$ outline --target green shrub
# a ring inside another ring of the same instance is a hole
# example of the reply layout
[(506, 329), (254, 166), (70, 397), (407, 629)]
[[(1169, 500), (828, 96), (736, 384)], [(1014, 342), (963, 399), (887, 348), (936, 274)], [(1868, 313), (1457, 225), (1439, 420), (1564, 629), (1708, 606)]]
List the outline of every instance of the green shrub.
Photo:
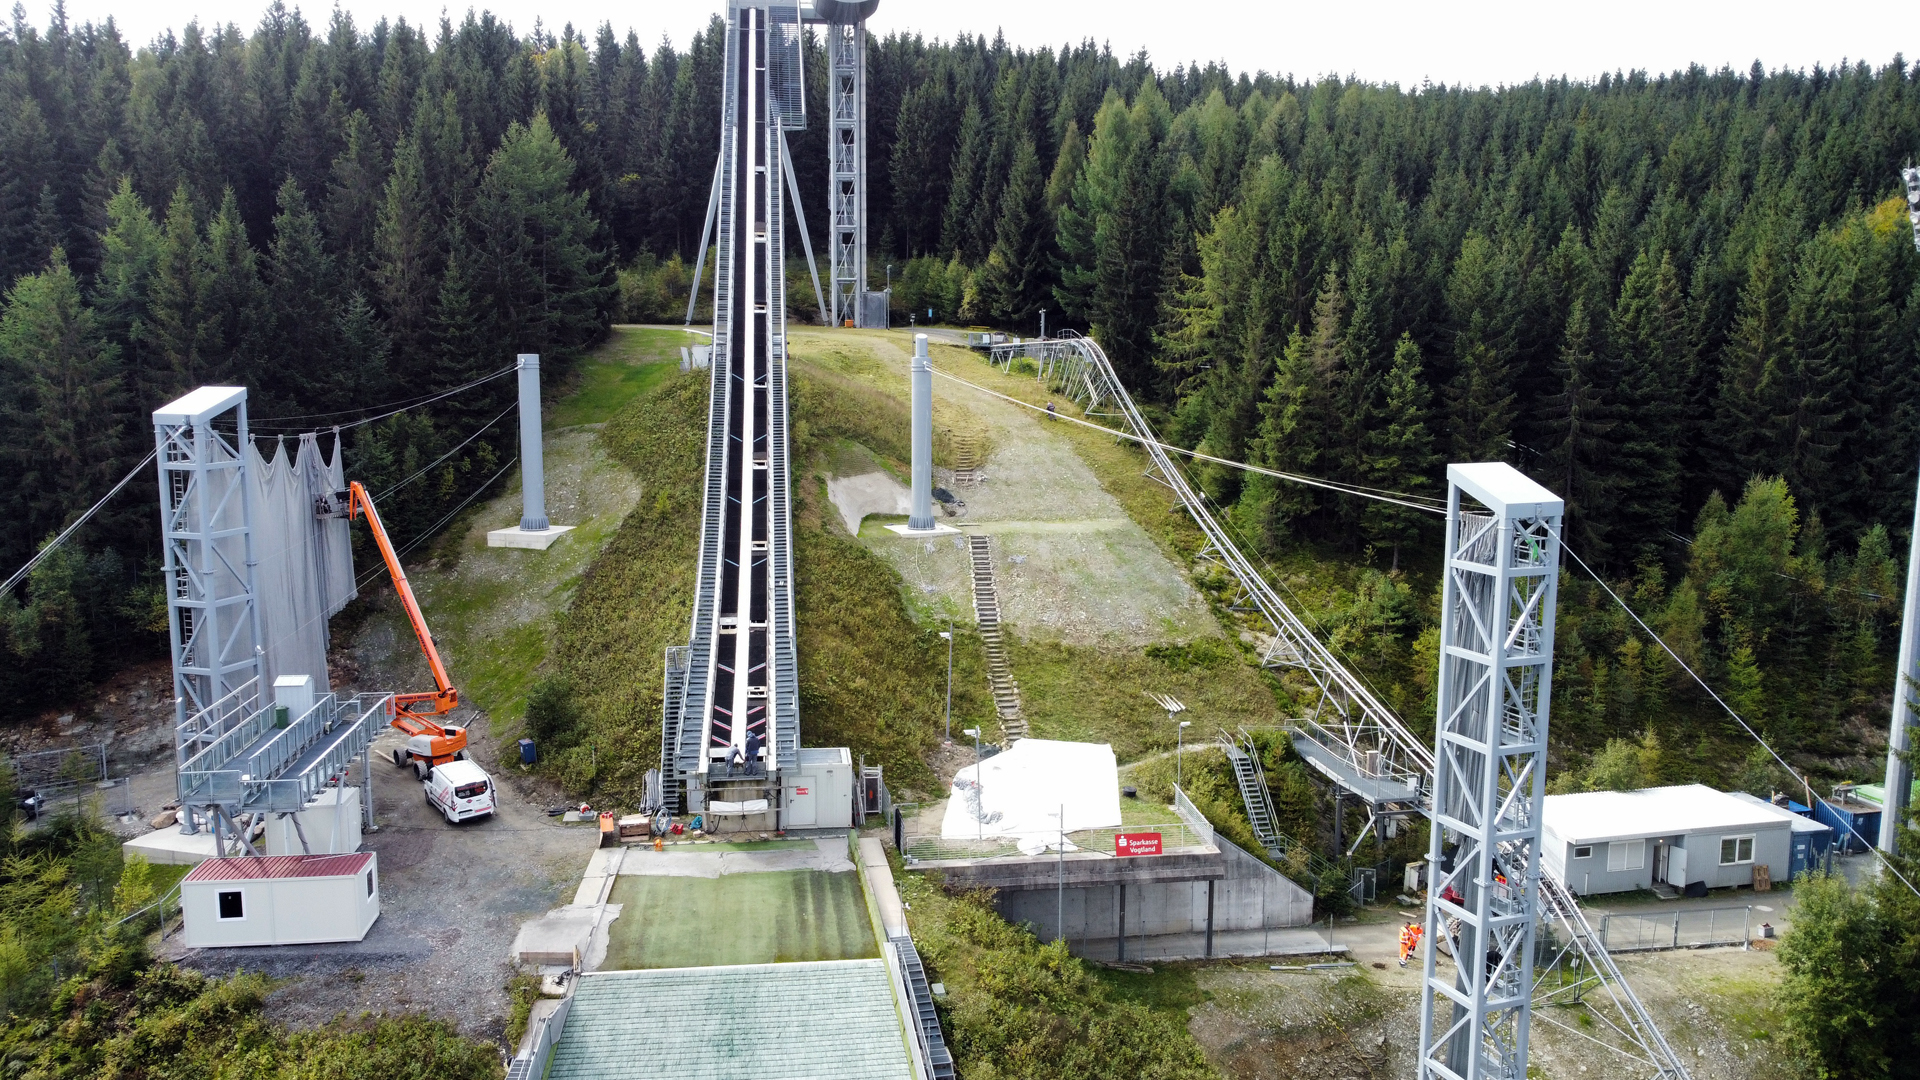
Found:
[(557, 752), (572, 745), (577, 738), (580, 718), (571, 680), (563, 673), (545, 676), (534, 683), (528, 693), (524, 724), (525, 732), (543, 752)]

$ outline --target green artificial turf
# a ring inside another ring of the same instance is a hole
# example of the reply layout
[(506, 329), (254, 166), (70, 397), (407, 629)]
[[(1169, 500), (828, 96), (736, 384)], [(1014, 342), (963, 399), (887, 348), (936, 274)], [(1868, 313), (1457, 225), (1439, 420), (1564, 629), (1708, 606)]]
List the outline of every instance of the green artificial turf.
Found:
[(609, 948), (603, 971), (868, 958), (880, 956), (855, 873), (801, 870), (730, 874), (715, 878), (664, 876), (620, 876), (615, 883), (609, 901), (622, 905), (622, 915), (609, 925)]

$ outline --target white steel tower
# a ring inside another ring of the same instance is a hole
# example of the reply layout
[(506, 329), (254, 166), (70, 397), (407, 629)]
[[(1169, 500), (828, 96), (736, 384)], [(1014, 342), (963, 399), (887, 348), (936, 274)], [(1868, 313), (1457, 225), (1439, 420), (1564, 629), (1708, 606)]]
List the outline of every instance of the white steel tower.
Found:
[[(1521, 1080), (1526, 1071), (1535, 920), (1538, 916), (1540, 816), (1544, 788), (1562, 500), (1505, 463), (1450, 464), (1430, 862), (1434, 869), (1426, 915), (1427, 940), (1421, 1000), (1420, 1080)], [(1436, 970), (1442, 944), (1454, 959), (1454, 973)]]
[[(1905, 820), (1911, 798), (1912, 770), (1904, 757), (1909, 748), (1914, 698), (1920, 691), (1915, 679), (1920, 679), (1920, 492), (1916, 492), (1915, 528), (1911, 539), (1904, 614), (1898, 652), (1881, 825), (1878, 846), (1889, 855), (1897, 851), (1900, 828)], [(1920, 250), (1920, 168), (1908, 167), (1901, 171), (1917, 250)]]
[(830, 269), (832, 325), (841, 326), (849, 319), (857, 327), (885, 326), (884, 299), (868, 297), (866, 267), (867, 227), (866, 96), (865, 74), (866, 20), (877, 7), (878, 1), (815, 0), (813, 13), (825, 23), (829, 108), (828, 129), (829, 147)]

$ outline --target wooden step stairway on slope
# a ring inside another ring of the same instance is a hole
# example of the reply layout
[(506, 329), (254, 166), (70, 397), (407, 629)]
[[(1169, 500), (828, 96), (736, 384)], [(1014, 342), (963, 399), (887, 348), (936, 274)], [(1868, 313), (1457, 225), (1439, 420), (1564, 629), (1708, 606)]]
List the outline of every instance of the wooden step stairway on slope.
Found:
[(985, 464), (985, 440), (977, 431), (952, 431), (949, 436), (953, 457), (953, 485), (958, 486), (972, 486), (980, 481), (979, 469)]
[(1007, 745), (1027, 736), (1027, 725), (1022, 712), (1018, 686), (1011, 674), (1002, 637), (990, 541), (988, 536), (975, 534), (969, 537), (976, 621), (986, 654), (990, 687)]

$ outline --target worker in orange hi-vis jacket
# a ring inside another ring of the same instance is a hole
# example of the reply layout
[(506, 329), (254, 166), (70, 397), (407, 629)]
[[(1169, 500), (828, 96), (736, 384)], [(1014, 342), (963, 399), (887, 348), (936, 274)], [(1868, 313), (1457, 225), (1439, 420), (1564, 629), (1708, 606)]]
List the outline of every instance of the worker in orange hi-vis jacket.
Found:
[(1405, 967), (1414, 953), (1423, 934), (1423, 929), (1419, 924), (1409, 920), (1403, 927), (1399, 936), (1399, 966)]

